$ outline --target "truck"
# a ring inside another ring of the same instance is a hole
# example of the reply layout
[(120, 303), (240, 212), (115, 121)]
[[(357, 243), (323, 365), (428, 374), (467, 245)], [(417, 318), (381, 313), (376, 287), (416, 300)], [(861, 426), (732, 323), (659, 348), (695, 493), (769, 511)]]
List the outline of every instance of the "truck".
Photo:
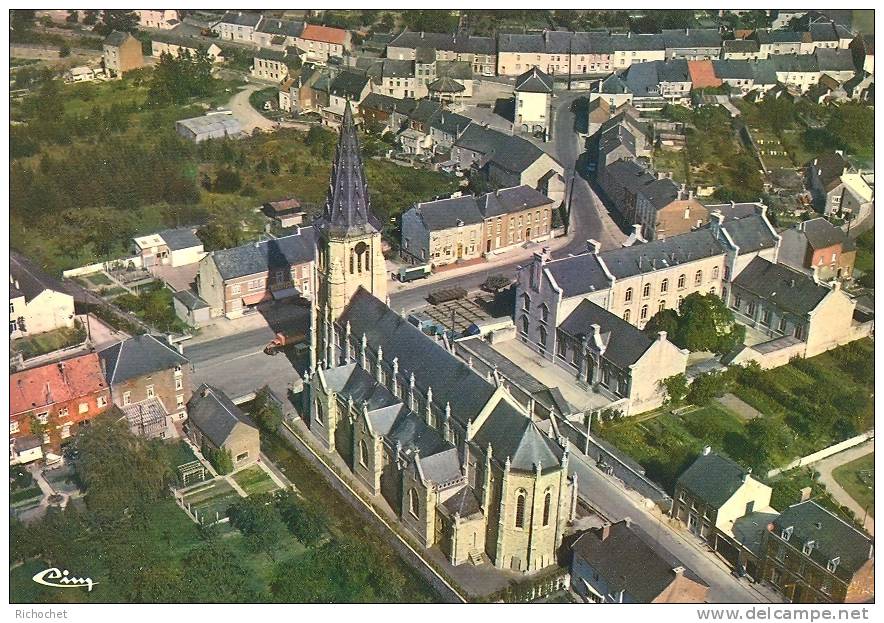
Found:
[(392, 275), (402, 283), (407, 283), (415, 280), (429, 277), (432, 272), (432, 267), (428, 264), (422, 264), (424, 265), (408, 266), (400, 268), (397, 272)]
[(290, 332), (278, 332), (274, 338), (264, 349), (264, 352), (269, 355), (275, 355), (283, 348), (287, 346), (295, 346), (307, 343), (307, 337), (306, 333), (298, 331), (292, 331)]

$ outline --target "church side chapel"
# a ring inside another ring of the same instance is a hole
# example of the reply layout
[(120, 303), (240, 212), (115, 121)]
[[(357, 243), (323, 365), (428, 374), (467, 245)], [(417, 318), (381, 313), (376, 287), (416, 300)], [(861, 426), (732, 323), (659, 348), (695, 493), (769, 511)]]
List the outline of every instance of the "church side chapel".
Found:
[(409, 530), (427, 547), (438, 546), (453, 565), (490, 561), (498, 568), (531, 574), (555, 563), (564, 530), (576, 511), (577, 480), (568, 476), (568, 441), (540, 430), (502, 385), (479, 374), (442, 345), (413, 326), (386, 305), (386, 274), (381, 247), (381, 226), (372, 213), (350, 104), (346, 105), (324, 213), (317, 222), (318, 289), (311, 326), (311, 368), (305, 380), (304, 412), (310, 430), (328, 451), (338, 453), (372, 494), (382, 496)]

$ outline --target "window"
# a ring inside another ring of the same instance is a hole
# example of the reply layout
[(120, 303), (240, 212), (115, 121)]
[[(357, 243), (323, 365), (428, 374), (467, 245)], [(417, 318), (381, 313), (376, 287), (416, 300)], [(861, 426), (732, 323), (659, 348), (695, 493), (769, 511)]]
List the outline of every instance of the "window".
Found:
[(679, 296), (677, 300), (677, 308), (681, 309), (680, 308), (680, 307), (684, 299), (684, 297), (683, 296)]
[(624, 311), (623, 316), (624, 321), (629, 322), (630, 320), (631, 310), (628, 309)]
[(528, 294), (523, 294), (523, 310), (527, 312), (528, 311), (530, 311), (530, 302), (531, 304), (530, 298)]
[(102, 408), (106, 406), (107, 404), (107, 398), (104, 396), (99, 396), (96, 401), (97, 405), (98, 408)]
[(747, 304), (747, 315), (753, 318), (754, 319), (756, 309), (756, 305), (755, 302), (751, 301)]
[(249, 455), (248, 451), (241, 453), (236, 456), (235, 461), (237, 463), (239, 463), (247, 459)]
[(17, 421), (11, 421), (10, 424), (10, 434), (15, 434), (19, 432), (19, 422)]
[(837, 568), (840, 563), (840, 557), (835, 557), (827, 562), (827, 571), (834, 574)]
[(678, 279), (677, 285), (678, 289), (682, 289), (685, 287), (685, 283), (686, 277), (684, 274), (681, 274)]
[(740, 295), (734, 295), (734, 300), (732, 305), (733, 309), (739, 310), (740, 309), (742, 300)]
[(565, 340), (560, 338), (557, 344), (557, 353), (559, 357), (566, 358), (567, 354), (567, 344)]
[(793, 532), (793, 528), (794, 527), (790, 526), (788, 527), (783, 529), (781, 533), (781, 536), (783, 540), (788, 542)]
[(730, 275), (730, 271), (728, 266), (725, 266), (724, 269), (724, 280), (728, 280)]
[(715, 286), (711, 286), (709, 292), (709, 294), (714, 295), (716, 294), (716, 288)]
[(545, 327), (540, 327), (539, 332), (539, 340), (540, 344), (544, 349), (547, 345), (547, 331)]
[(815, 546), (815, 540), (809, 540), (802, 546), (802, 553), (805, 555), (810, 556)]
[(625, 293), (625, 302), (631, 302), (633, 297), (633, 290), (631, 287), (627, 289)]
[(239, 284), (235, 284), (231, 286), (231, 294), (236, 295), (240, 294), (241, 292), (241, 287)]
[(641, 308), (640, 313), (640, 319), (644, 321), (647, 317), (648, 311), (648, 306), (644, 304)]
[(541, 314), (541, 319), (544, 323), (548, 322), (549, 318), (549, 308), (545, 303), (543, 304), (542, 304), (540, 308)]
[(146, 395), (148, 399), (152, 398), (155, 396), (154, 385), (149, 385), (147, 386), (146, 387)]
[(176, 378), (175, 381), (175, 389), (178, 390), (182, 390), (183, 388), (183, 380), (180, 378)]
[(642, 296), (644, 298), (649, 298), (651, 286), (650, 283), (646, 283), (643, 287)]
[(660, 300), (658, 304), (658, 313), (664, 311), (666, 308), (666, 304), (665, 300)]
[(665, 294), (668, 290), (668, 279), (663, 279), (660, 286), (660, 292)]
[(183, 373), (182, 366), (180, 365), (176, 365), (174, 369), (174, 375), (177, 376), (181, 376)]
[(527, 316), (523, 316), (522, 319), (522, 325), (521, 330), (523, 334), (527, 335), (529, 331), (529, 321)]
[(782, 318), (781, 316), (778, 326), (778, 330), (781, 332), (785, 332), (787, 325), (786, 317), (784, 315)]
[(44, 424), (48, 422), (49, 413), (48, 412), (45, 412), (41, 413), (36, 416), (39, 423)]
[(713, 280), (718, 279), (719, 275), (719, 268), (720, 267), (716, 266), (712, 268), (712, 278)]
[(419, 504), (419, 500), (417, 492), (414, 488), (409, 490), (409, 511), (413, 517), (418, 518), (420, 509)]
[(695, 285), (700, 285), (702, 282), (702, 272), (703, 271), (699, 270), (695, 273)]
[(359, 446), (360, 451), (359, 454), (359, 458), (361, 466), (367, 467), (368, 454), (368, 450), (367, 445), (364, 440), (361, 440)]
[(57, 414), (59, 418), (64, 418), (69, 416), (69, 409), (66, 407), (59, 409), (58, 414)]
[(769, 309), (763, 309), (761, 321), (765, 326), (770, 326), (772, 313)]
[(184, 406), (184, 396), (182, 395), (177, 395), (176, 398), (176, 405), (179, 409), (180, 408)]
[(547, 526), (549, 525), (551, 506), (551, 490), (547, 489), (544, 496), (544, 501), (542, 521), (542, 526)]
[(70, 438), (71, 434), (71, 428), (70, 424), (67, 424), (62, 427), (60, 435), (62, 439)]
[(518, 490), (516, 500), (515, 525), (516, 528), (524, 528), (526, 497), (526, 492), (523, 490)]

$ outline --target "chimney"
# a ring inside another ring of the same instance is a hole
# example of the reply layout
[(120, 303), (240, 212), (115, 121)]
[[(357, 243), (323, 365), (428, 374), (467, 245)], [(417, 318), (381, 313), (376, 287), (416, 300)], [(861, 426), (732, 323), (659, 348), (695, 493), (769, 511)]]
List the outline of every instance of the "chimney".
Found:
[(640, 223), (636, 223), (632, 225), (633, 233), (633, 234), (637, 240), (642, 238), (642, 226)]
[(208, 397), (209, 393), (210, 395), (210, 390), (208, 386), (204, 386), (201, 392), (201, 394), (203, 398)]
[(711, 452), (711, 446), (708, 446), (708, 445), (703, 448), (702, 453), (703, 456), (708, 456)]
[(800, 489), (800, 502), (808, 501), (811, 497), (812, 491), (812, 486), (808, 486)]
[(723, 225), (724, 217), (720, 210), (715, 210), (710, 213), (710, 227), (714, 234), (716, 238), (719, 238), (721, 229)]
[(661, 342), (666, 341), (667, 337), (667, 332), (665, 331), (658, 331), (657, 334), (657, 341)]
[(587, 247), (587, 251), (593, 255), (597, 255), (600, 251), (600, 243), (594, 239), (590, 239), (586, 241)]
[(628, 517), (624, 517), (623, 522), (626, 526), (626, 527), (631, 528), (632, 521), (630, 517), (626, 516)]
[(604, 541), (609, 537), (611, 524), (606, 522), (602, 527), (601, 530), (601, 540)]
[(686, 567), (681, 566), (677, 566), (672, 569), (673, 573), (677, 576), (681, 576), (684, 574), (685, 568)]

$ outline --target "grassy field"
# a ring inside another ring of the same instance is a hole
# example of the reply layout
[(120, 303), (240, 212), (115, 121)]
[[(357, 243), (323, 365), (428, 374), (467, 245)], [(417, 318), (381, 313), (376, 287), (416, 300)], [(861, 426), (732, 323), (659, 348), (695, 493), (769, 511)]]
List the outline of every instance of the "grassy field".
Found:
[(874, 229), (870, 229), (859, 236), (856, 241), (857, 245), (857, 251), (855, 263), (855, 268), (865, 273), (874, 270)]
[(22, 354), (25, 358), (29, 358), (52, 352), (60, 349), (74, 346), (83, 342), (86, 337), (85, 330), (77, 327), (71, 328), (64, 327), (44, 333), (21, 338), (13, 343), (14, 349)]
[(867, 508), (870, 515), (874, 516), (874, 452), (841, 466), (833, 470), (833, 477), (860, 506)]
[(185, 495), (184, 502), (191, 505), (191, 511), (200, 517), (205, 517), (207, 521), (214, 521), (216, 516), (223, 519), (229, 506), (241, 498), (229, 483), (223, 480), (215, 480), (208, 486), (199, 488)]
[(277, 489), (276, 485), (263, 469), (257, 466), (252, 466), (236, 473), (232, 477), (235, 482), (249, 495), (268, 493)]

